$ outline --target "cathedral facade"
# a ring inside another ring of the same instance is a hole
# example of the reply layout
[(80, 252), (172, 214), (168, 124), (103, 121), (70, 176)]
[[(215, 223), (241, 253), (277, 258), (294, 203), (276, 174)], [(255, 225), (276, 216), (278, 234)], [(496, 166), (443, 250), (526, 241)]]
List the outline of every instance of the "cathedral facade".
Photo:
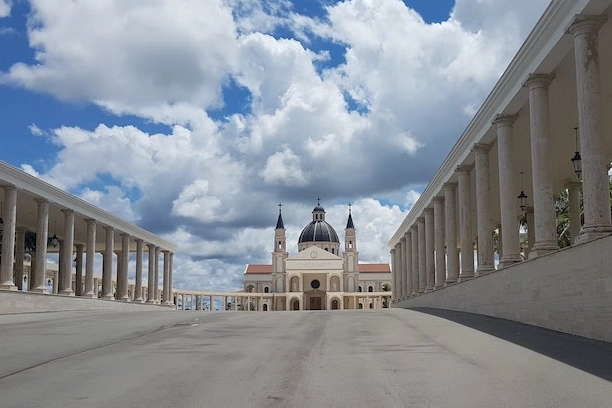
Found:
[(391, 272), (389, 264), (360, 264), (355, 230), (350, 207), (345, 231), (343, 251), (336, 231), (325, 219), (326, 212), (319, 203), (312, 212), (312, 221), (303, 228), (298, 241), (298, 252), (294, 255), (290, 256), (287, 250), (286, 233), (280, 209), (274, 235), (274, 245), (271, 264), (247, 264), (244, 275), (244, 292), (253, 294), (247, 304), (247, 308), (264, 311), (275, 310), (327, 310), (350, 309), (378, 309), (384, 307), (390, 294)]

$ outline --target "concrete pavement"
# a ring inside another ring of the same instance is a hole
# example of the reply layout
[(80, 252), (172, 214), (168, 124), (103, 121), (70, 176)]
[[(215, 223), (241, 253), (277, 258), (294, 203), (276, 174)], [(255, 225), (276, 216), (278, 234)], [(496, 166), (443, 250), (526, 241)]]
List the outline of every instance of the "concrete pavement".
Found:
[[(445, 317), (410, 310), (386, 309), (381, 311), (333, 311), (248, 313), (148, 312), (67, 312), (0, 316), (0, 407), (7, 407), (230, 407), (367, 407), (371, 406), (402, 407), (606, 407), (612, 400), (612, 384), (602, 371), (589, 371), (589, 367), (547, 356), (536, 348), (503, 339), (502, 335), (479, 330)], [(583, 339), (533, 328), (539, 342), (548, 340), (552, 349), (585, 347), (584, 352), (605, 361), (612, 356), (612, 344), (583, 342)], [(531, 337), (530, 326), (521, 325), (521, 337)], [(489, 325), (514, 324), (493, 318)]]

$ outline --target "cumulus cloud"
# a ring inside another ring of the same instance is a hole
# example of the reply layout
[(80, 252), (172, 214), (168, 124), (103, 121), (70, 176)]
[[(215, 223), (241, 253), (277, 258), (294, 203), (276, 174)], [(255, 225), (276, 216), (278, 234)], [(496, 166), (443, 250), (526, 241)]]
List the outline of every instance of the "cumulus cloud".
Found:
[[(386, 243), (458, 137), (549, 1), (545, 0), (518, 0), (509, 5), (501, 0), (458, 0), (448, 20), (430, 25), (400, 0), (329, 2), (323, 17), (315, 18), (294, 12), (289, 1), (214, 0), (199, 2), (184, 0), (153, 0), (146, 4), (113, 0), (104, 2), (45, 0), (32, 0), (28, 36), (37, 63), (17, 63), (0, 76), (0, 80), (65, 100), (93, 103), (116, 115), (126, 114), (169, 125), (168, 133), (149, 134), (135, 126), (119, 126), (109, 122), (87, 130), (67, 124), (44, 134), (60, 149), (50, 170), (39, 173), (32, 165), (23, 165), (25, 170), (177, 242), (176, 282), (191, 287), (223, 289), (239, 286), (245, 262), (269, 262), (277, 202), (283, 201), (289, 242), (297, 242), (297, 236), (309, 218), (316, 196), (324, 197), (329, 218), (339, 233), (346, 224), (347, 202), (352, 200), (361, 260), (381, 263), (389, 259)], [(214, 117), (228, 102), (222, 91), (233, 83), (247, 94), (244, 109)]]
[(12, 4), (10, 0), (0, 0), (0, 18), (2, 18), (10, 16)]

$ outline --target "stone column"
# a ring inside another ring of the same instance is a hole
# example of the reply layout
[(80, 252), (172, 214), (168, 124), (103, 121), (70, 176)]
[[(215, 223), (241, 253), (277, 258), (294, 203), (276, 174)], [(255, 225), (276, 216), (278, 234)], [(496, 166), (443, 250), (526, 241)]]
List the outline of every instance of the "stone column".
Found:
[(96, 219), (85, 219), (87, 231), (86, 256), (85, 275), (85, 290), (84, 297), (93, 298), (97, 298), (98, 294), (98, 289), (94, 279), (94, 270), (96, 238)]
[[(128, 278), (129, 256), (130, 236), (126, 233), (120, 233), (122, 245), (121, 256), (120, 262), (118, 257), (118, 264), (121, 264), (121, 291), (117, 295), (117, 299), (123, 301), (129, 302), (130, 300), (128, 293)], [(119, 282), (119, 275), (118, 280)]]
[(398, 300), (397, 290), (398, 288), (397, 284), (398, 278), (398, 273), (396, 261), (396, 249), (394, 248), (390, 250), (391, 261), (392, 277), (392, 296), (394, 301)]
[(434, 248), (434, 217), (433, 208), (426, 208), (424, 212), (425, 224), (425, 245), (426, 277), (427, 285), (425, 290), (428, 292), (433, 291), (435, 282), (435, 271)]
[(35, 267), (30, 276), (32, 287), (31, 291), (38, 293), (48, 293), (46, 286), (46, 266), (48, 230), (49, 203), (46, 199), (40, 198), (35, 199), (38, 205), (36, 242)]
[[(155, 245), (151, 243), (147, 244), (148, 248), (148, 274), (147, 299), (146, 303), (155, 304), (155, 287), (154, 283), (155, 277)], [(181, 297), (182, 303), (182, 307), (184, 311), (184, 296)]]
[(103, 255), (103, 265), (102, 288), (102, 298), (105, 299), (110, 300), (114, 299), (112, 273), (113, 256), (114, 246), (114, 228), (110, 226), (104, 226), (105, 234), (105, 249)]
[(575, 244), (578, 237), (580, 233), (581, 225), (580, 202), (581, 194), (581, 190), (582, 184), (578, 182), (568, 184), (569, 217), (570, 219), (570, 233), (571, 243)]
[(418, 233), (418, 223), (414, 224), (410, 227), (411, 235), (412, 271), (413, 289), (412, 295), (415, 296), (419, 293), (423, 293), (425, 286), (423, 281), (422, 292), (421, 289), (421, 284), (419, 268), (419, 256)]
[(474, 248), (471, 229), (471, 200), (470, 177), (471, 165), (462, 165), (457, 167), (458, 181), (459, 220), (459, 226), (461, 253), (461, 269), (459, 277), (459, 281), (469, 278), (474, 277)]
[(63, 245), (60, 252), (60, 256), (63, 258), (60, 263), (60, 274), (61, 278), (60, 286), (61, 294), (67, 296), (74, 296), (74, 292), (72, 289), (72, 255), (74, 244), (74, 220), (75, 214), (73, 209), (63, 209), (61, 210), (64, 215), (64, 230)]
[(528, 242), (527, 249), (525, 254), (526, 258), (531, 259), (530, 252), (532, 248), (535, 241), (535, 228), (534, 211), (533, 207), (526, 207), (526, 211), (527, 231), (528, 235), (527, 236)]
[[(405, 298), (404, 275), (405, 273), (405, 245), (406, 247), (405, 237), (400, 238), (398, 256), (398, 262), (399, 266), (398, 285), (399, 299), (402, 300)], [(356, 283), (357, 287), (358, 285), (357, 281)]]
[(497, 115), (492, 123), (496, 128), (497, 134), (500, 198), (501, 227), (499, 237), (501, 252), (499, 267), (506, 267), (521, 261), (520, 253), (519, 226), (517, 222), (518, 210), (517, 192), (518, 192), (517, 173), (515, 162), (514, 148), (513, 125), (519, 115)]
[(457, 244), (457, 230), (456, 207), (456, 183), (444, 183), (445, 225), (445, 239), (446, 253), (447, 269), (446, 284), (458, 282), (457, 281), (459, 274), (459, 256)]
[(140, 304), (143, 300), (142, 295), (142, 277), (143, 263), (142, 265), (143, 257), (143, 240), (139, 238), (135, 238), (136, 246), (135, 276), (134, 295), (134, 302), (139, 302)]
[(23, 289), (24, 262), (25, 252), (25, 234), (26, 230), (25, 227), (16, 227), (16, 233), (15, 256), (15, 267), (14, 282), (17, 286), (17, 290), (22, 291)]
[(478, 239), (478, 264), (477, 271), (480, 276), (495, 270), (494, 260), (492, 230), (493, 225), (491, 217), (489, 165), (489, 152), (492, 145), (478, 143), (474, 145), (472, 150), (475, 154), (476, 200)]
[(434, 289), (438, 289), (444, 287), (446, 279), (446, 267), (445, 244), (444, 230), (445, 228), (444, 198), (440, 197), (433, 197), (434, 209), (433, 208), (434, 215), (434, 235), (435, 243), (434, 241), (435, 255), (435, 270), (436, 276)]
[(158, 304), (160, 303), (159, 288), (159, 258), (160, 248), (156, 245), (154, 252), (154, 285), (155, 303)]
[[(169, 289), (171, 293), (173, 290), (173, 262), (174, 254), (175, 253), (171, 252), (169, 254)], [(170, 300), (173, 301), (173, 299)], [(170, 304), (173, 305), (173, 303)]]
[(76, 252), (75, 276), (75, 296), (82, 296), (83, 294), (83, 244), (75, 244)]
[(2, 249), (1, 253), (2, 261), (0, 264), (0, 289), (17, 291), (17, 287), (13, 280), (13, 266), (15, 258), (15, 254), (14, 250), (15, 244), (16, 215), (17, 207), (17, 189), (13, 186), (4, 186), (4, 200), (3, 213), (1, 216), (3, 220)]
[(404, 234), (405, 242), (404, 260), (405, 268), (404, 272), (405, 290), (405, 297), (407, 298), (411, 296), (414, 291), (414, 286), (412, 275), (412, 263), (411, 234), (409, 230)]
[(427, 288), (427, 265), (426, 261), (427, 257), (426, 236), (425, 218), (422, 216), (417, 218), (418, 239), (418, 243), (419, 287), (419, 293), (425, 293)]
[(584, 222), (577, 242), (585, 242), (612, 232), (609, 189), (609, 178), (607, 170), (608, 160), (605, 142), (600, 72), (600, 57), (598, 32), (606, 20), (607, 16), (597, 16), (577, 15), (568, 31), (573, 36), (576, 70), (578, 112), (582, 166)]
[(163, 293), (162, 297), (165, 305), (171, 305), (172, 303), (170, 300), (170, 294), (169, 273), (170, 269), (169, 268), (169, 250), (163, 250), (164, 259), (163, 268)]
[(524, 84), (529, 90), (530, 125), (531, 139), (531, 152), (533, 199), (535, 226), (535, 241), (531, 250), (533, 256), (537, 257), (558, 249), (556, 237), (556, 223), (555, 204), (553, 194), (553, 179), (551, 153), (551, 145), (549, 127), (549, 111), (548, 88), (554, 77), (553, 75), (531, 74)]

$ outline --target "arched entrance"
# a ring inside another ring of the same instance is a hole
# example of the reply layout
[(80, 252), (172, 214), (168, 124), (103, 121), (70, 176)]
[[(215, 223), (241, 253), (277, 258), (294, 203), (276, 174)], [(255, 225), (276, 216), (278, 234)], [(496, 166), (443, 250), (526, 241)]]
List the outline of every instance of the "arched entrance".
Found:
[(300, 310), (299, 301), (299, 300), (294, 298), (291, 302), (291, 310)]
[(268, 306), (265, 302), (263, 305), (263, 311), (268, 311)]
[(338, 310), (339, 308), (339, 301), (337, 299), (333, 299), (331, 303), (331, 309), (334, 310)]

